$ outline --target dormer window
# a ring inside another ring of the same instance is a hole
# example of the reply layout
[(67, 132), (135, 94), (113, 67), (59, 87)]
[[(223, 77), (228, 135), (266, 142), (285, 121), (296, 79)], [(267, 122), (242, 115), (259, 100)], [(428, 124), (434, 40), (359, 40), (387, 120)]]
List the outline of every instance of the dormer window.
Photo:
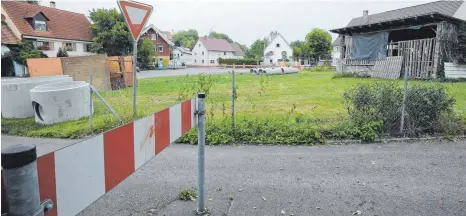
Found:
[(39, 31), (48, 31), (48, 27), (47, 22), (50, 21), (45, 15), (44, 13), (40, 12), (31, 11), (26, 14), (24, 18), (27, 20), (34, 30)]
[(35, 26), (34, 27), (36, 31), (47, 31), (47, 25), (46, 21), (35, 20), (34, 22)]

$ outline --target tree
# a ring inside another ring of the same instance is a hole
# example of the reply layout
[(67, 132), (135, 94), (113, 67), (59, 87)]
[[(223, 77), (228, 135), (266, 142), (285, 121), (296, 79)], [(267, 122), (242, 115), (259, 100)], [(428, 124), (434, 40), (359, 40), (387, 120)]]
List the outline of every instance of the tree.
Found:
[(321, 29), (316, 28), (309, 32), (306, 36), (306, 43), (309, 48), (309, 52), (308, 56), (312, 59), (317, 60), (324, 58), (329, 58), (331, 55), (331, 51), (332, 47), (331, 45), (332, 39), (330, 34), (326, 31)]
[(188, 29), (190, 30), (184, 31), (184, 30), (174, 33), (172, 37), (174, 41), (175, 44), (178, 44), (184, 47), (191, 49), (193, 48), (199, 38), (197, 31), (193, 29)]
[(233, 43), (234, 41), (227, 35), (223, 33), (218, 33), (214, 31), (212, 31), (209, 35), (208, 37), (210, 38), (223, 39), (227, 40), (229, 43)]
[(152, 40), (149, 38), (141, 38), (138, 42), (138, 50), (137, 59), (139, 66), (140, 64), (141, 69), (148, 69), (152, 64), (156, 55), (156, 53)]
[(12, 60), (17, 62), (23, 65), (26, 65), (26, 60), (29, 58), (47, 58), (48, 56), (38, 49), (34, 47), (32, 41), (26, 40), (22, 40), (20, 44), (17, 45), (19, 46), (10, 46), (10, 51), (8, 55)]
[(293, 51), (293, 56), (294, 60), (296, 60), (304, 58), (304, 54), (305, 48), (304, 46), (306, 45), (305, 42), (297, 40), (298, 41), (295, 41), (291, 42), (290, 46), (292, 47)]
[(258, 60), (262, 58), (264, 54), (264, 50), (266, 45), (266, 41), (265, 40), (257, 39), (246, 52), (246, 56), (249, 58), (254, 58)]
[(119, 13), (116, 9), (92, 9), (89, 17), (91, 21), (90, 29), (94, 36), (92, 40), (93, 42), (91, 48), (94, 52), (99, 53), (107, 53), (107, 55), (112, 56), (129, 55), (132, 50), (133, 41), (130, 33), (124, 20), (123, 15)]
[(66, 49), (64, 48), (59, 48), (57, 55), (57, 57), (69, 57), (69, 56)]

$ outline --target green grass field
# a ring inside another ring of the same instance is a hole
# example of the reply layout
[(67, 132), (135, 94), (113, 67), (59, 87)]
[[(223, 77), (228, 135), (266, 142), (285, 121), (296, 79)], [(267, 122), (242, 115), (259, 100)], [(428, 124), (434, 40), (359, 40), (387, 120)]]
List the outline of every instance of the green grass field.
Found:
[[(324, 127), (347, 118), (347, 113), (342, 100), (342, 95), (344, 91), (353, 86), (362, 83), (384, 82), (387, 80), (368, 78), (345, 78), (331, 79), (336, 72), (314, 72), (304, 71), (297, 74), (289, 75), (259, 76), (247, 74), (236, 74), (237, 96), (235, 114), (240, 118), (247, 118), (251, 117), (264, 118), (286, 117), (293, 113), (298, 113), (309, 119), (315, 119), (316, 127)], [(180, 100), (195, 97), (195, 93), (201, 89), (200, 85), (212, 84), (207, 99), (207, 109), (208, 117), (214, 119), (225, 118), (231, 115), (231, 74), (223, 75), (167, 77), (159, 78), (141, 79), (137, 97), (138, 105), (138, 117), (142, 117), (177, 103)], [(99, 133), (117, 126), (118, 122), (106, 109), (102, 103), (94, 98), (95, 102), (95, 113), (93, 119), (93, 131), (90, 131), (88, 118), (58, 124), (50, 126), (42, 126), (35, 123), (33, 118), (17, 120), (7, 119), (2, 119), (2, 134), (65, 138), (81, 138), (94, 133)], [(105, 99), (127, 123), (132, 120), (132, 89), (123, 89), (125, 90), (100, 92)], [(456, 98), (455, 111), (466, 118), (466, 83), (461, 83), (439, 83), (447, 87), (449, 93)], [(410, 81), (409, 85), (417, 84), (428, 85), (440, 84), (436, 82), (418, 81)], [(402, 80), (396, 80), (400, 85), (402, 85)]]

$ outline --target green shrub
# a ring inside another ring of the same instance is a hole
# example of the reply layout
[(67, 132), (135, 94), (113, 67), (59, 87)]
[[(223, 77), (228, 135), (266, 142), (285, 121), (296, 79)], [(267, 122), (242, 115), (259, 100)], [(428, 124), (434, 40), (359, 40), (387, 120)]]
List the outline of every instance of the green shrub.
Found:
[(337, 73), (331, 77), (333, 78), (331, 79), (344, 78), (350, 77), (363, 78), (368, 78), (372, 77), (368, 74), (362, 73), (351, 72), (347, 72), (349, 73)]
[(66, 49), (64, 48), (59, 48), (58, 50), (57, 57), (69, 57), (69, 56)]
[(333, 68), (329, 66), (314, 66), (316, 67), (312, 67), (308, 69), (308, 71), (315, 72), (322, 72), (329, 71), (333, 70)]
[[(210, 121), (206, 125), (206, 144), (213, 145), (222, 145), (238, 143), (257, 144), (289, 144), (298, 145), (322, 143), (325, 142), (321, 134), (310, 120), (304, 119), (301, 117), (291, 117), (289, 118), (281, 118), (261, 119), (257, 118), (237, 119), (235, 126), (235, 131), (232, 131), (231, 126), (231, 119), (226, 119), (222, 120)], [(197, 129), (193, 129), (178, 140), (178, 142), (196, 144), (197, 142)]]
[[(401, 110), (403, 98), (403, 88), (399, 86), (394, 82), (383, 82), (385, 83), (361, 84), (346, 91), (343, 96), (347, 110), (353, 123), (360, 126), (364, 131), (367, 124), (373, 122), (381, 122), (380, 128), (380, 132), (393, 135), (399, 133), (401, 118)], [(439, 128), (439, 123), (442, 115), (454, 115), (453, 111), (454, 99), (448, 95), (444, 87), (437, 85), (415, 85), (408, 88), (407, 94), (404, 131), (410, 134), (427, 134), (438, 133), (446, 129)], [(455, 124), (461, 124), (457, 120)], [(368, 128), (373, 128), (373, 125)]]
[(249, 65), (257, 65), (258, 61), (257, 60), (252, 58), (236, 59), (225, 59), (219, 58), (218, 60), (219, 64), (234, 65), (232, 64), (240, 65), (244, 65), (242, 64)]

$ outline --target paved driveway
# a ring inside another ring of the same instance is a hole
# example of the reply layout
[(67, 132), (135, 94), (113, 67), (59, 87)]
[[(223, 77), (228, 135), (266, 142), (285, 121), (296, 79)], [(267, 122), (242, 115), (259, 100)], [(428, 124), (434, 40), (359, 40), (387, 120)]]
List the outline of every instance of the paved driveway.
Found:
[[(364, 215), (466, 215), (466, 140), (455, 143), (424, 142), (408, 143), (338, 145), (309, 147), (249, 146), (232, 147), (228, 146), (206, 147), (206, 205), (212, 209), (212, 215), (306, 215), (352, 215), (359, 210)], [(177, 200), (177, 195), (181, 188), (195, 188), (197, 180), (197, 147), (189, 145), (172, 145), (115, 188), (82, 212), (80, 216), (103, 215), (169, 215), (177, 216), (194, 215), (195, 202), (183, 202)]]
[[(201, 73), (210, 74), (222, 74), (231, 72), (231, 68), (224, 69), (220, 68), (187, 68), (185, 69), (178, 69), (174, 70), (170, 69), (164, 70), (156, 70), (142, 71), (139, 73), (137, 73), (138, 78), (163, 77), (168, 76), (175, 76), (192, 75), (196, 75)], [(239, 69), (235, 69), (235, 72), (240, 73), (249, 73), (250, 69), (245, 68), (247, 69), (237, 68)]]
[[(466, 140), (455, 142), (429, 142), (314, 146), (206, 146), (206, 204), (212, 211), (212, 215), (349, 215), (359, 211), (364, 215), (466, 215)], [(197, 187), (197, 146), (179, 144), (170, 146), (124, 181), (80, 213), (79, 216), (112, 215), (142, 215), (170, 215), (177, 216), (194, 215), (196, 202), (184, 202), (176, 200), (180, 189)], [(38, 151), (44, 153), (75, 142), (75, 140), (40, 139), (2, 136), (2, 148), (8, 145), (27, 142), (38, 144)]]

